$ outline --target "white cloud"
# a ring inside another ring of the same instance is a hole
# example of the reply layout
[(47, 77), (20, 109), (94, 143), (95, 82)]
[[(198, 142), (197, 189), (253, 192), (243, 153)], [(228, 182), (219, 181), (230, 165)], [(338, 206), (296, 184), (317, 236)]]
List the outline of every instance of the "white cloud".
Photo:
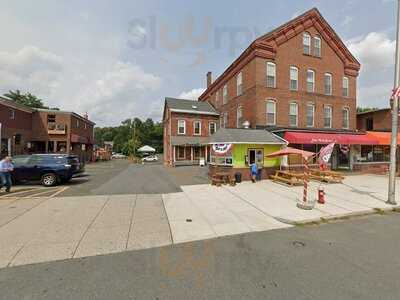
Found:
[(74, 97), (76, 104), (84, 111), (88, 111), (91, 115), (96, 116), (97, 120), (103, 124), (117, 124), (122, 120), (127, 118), (140, 117), (144, 118), (155, 113), (151, 104), (153, 99), (149, 99), (145, 96), (150, 94), (150, 92), (158, 89), (161, 85), (162, 79), (155, 75), (146, 72), (140, 67), (131, 63), (117, 61), (108, 71), (96, 78), (85, 84), (85, 88)]
[(196, 88), (198, 89), (193, 89), (189, 91), (183, 92), (179, 94), (178, 98), (193, 100), (198, 100), (198, 97), (206, 90), (203, 88)]
[(64, 62), (62, 58), (52, 53), (33, 46), (25, 46), (14, 53), (10, 52), (0, 52), (0, 85), (2, 89), (19, 89), (23, 91), (27, 91), (43, 95), (50, 95), (51, 93), (59, 84), (60, 75), (64, 68)]
[(382, 70), (382, 68), (392, 67), (394, 63), (395, 47), (395, 40), (391, 40), (385, 33), (375, 32), (371, 32), (361, 39), (359, 38), (348, 43), (349, 50), (357, 57), (362, 65), (363, 71), (367, 72), (374, 71)]

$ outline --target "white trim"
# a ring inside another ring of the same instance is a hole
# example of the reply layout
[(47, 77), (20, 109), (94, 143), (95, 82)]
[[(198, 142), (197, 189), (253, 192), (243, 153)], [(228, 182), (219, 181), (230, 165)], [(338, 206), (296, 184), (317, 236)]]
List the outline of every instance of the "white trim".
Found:
[[(295, 66), (291, 65), (289, 68), (289, 89), (292, 91), (298, 91), (299, 83), (298, 77), (299, 71), (299, 69)], [(291, 86), (292, 80), (295, 81), (296, 81), (296, 88), (294, 89), (292, 89), (292, 84)], [(296, 71), (296, 78), (294, 79), (292, 79), (292, 70)]]
[[(324, 79), (323, 85), (324, 83), (324, 94), (327, 95), (332, 95), (333, 93), (333, 77), (331, 73), (327, 72), (325, 74), (324, 72), (324, 77), (323, 81)], [(329, 86), (330, 90), (328, 94), (326, 90), (327, 85), (326, 84), (326, 79), (329, 78)]]
[(209, 124), (208, 128), (209, 130), (209, 135), (213, 134), (211, 132), (211, 124), (214, 124), (214, 134), (217, 130), (217, 123), (214, 121), (210, 121)]
[[(349, 77), (345, 76), (343, 76), (342, 79), (342, 96), (346, 98), (350, 97), (349, 79)], [(347, 95), (344, 95), (344, 90), (345, 88), (344, 83), (346, 79), (347, 85)]]
[[(311, 128), (315, 127), (315, 104), (313, 103), (307, 103), (306, 106), (306, 126), (307, 128)], [(311, 106), (313, 107), (313, 121), (312, 125), (308, 125), (307, 119), (308, 117), (307, 112), (308, 114), (308, 107)]]
[[(310, 55), (311, 55), (311, 49), (312, 39), (310, 33), (306, 32), (304, 32), (302, 38), (303, 54)], [(308, 47), (308, 52), (305, 52), (304, 50), (307, 45)], [(305, 43), (305, 38), (307, 37), (308, 39), (308, 43)]]
[[(186, 135), (186, 120), (180, 119), (178, 119), (177, 130), (177, 134), (180, 135)], [(180, 126), (180, 122), (183, 122), (184, 126), (183, 125), (184, 132), (182, 133), (181, 134), (179, 129), (181, 128)]]
[[(342, 110), (342, 129), (349, 129), (350, 127), (350, 108), (348, 107), (343, 107)], [(344, 127), (343, 124), (344, 119), (343, 116), (343, 112), (346, 111), (347, 111), (347, 127)]]
[[(202, 131), (201, 127), (202, 123), (200, 120), (197, 120), (193, 121), (193, 135), (197, 136), (201, 136), (201, 131)], [(194, 132), (196, 131), (196, 124), (199, 123), (199, 133)]]
[[(325, 105), (323, 108), (323, 128), (332, 128), (333, 111), (333, 109), (331, 105)], [(330, 108), (330, 126), (325, 126), (325, 108)]]
[[(309, 93), (314, 93), (315, 91), (315, 71), (311, 69), (307, 69), (306, 76), (306, 91)], [(308, 83), (312, 83), (313, 85), (312, 91), (309, 91), (308, 88)], [(312, 78), (312, 82), (308, 80), (308, 74), (311, 73), (313, 74)]]
[[(272, 126), (276, 125), (276, 100), (274, 99), (267, 99), (265, 104), (266, 106), (266, 125), (271, 126)], [(268, 103), (273, 103), (274, 105), (274, 122), (272, 123), (268, 123)]]
[(199, 111), (186, 110), (180, 109), (170, 109), (171, 112), (188, 113), (195, 114), (214, 115), (217, 116), (220, 114), (218, 113), (211, 112)]
[[(276, 88), (276, 63), (269, 61), (267, 61), (266, 66), (266, 86), (269, 88)], [(273, 77), (274, 79), (274, 81), (273, 86), (268, 86), (268, 77)], [(268, 66), (273, 66), (273, 74), (268, 74)]]
[[(316, 57), (322, 57), (322, 41), (320, 37), (318, 36), (316, 36), (312, 39), (314, 40), (313, 51), (313, 55)], [(316, 47), (316, 40), (320, 41), (319, 42), (319, 47), (320, 48)], [(316, 49), (319, 49), (319, 55), (316, 54)]]

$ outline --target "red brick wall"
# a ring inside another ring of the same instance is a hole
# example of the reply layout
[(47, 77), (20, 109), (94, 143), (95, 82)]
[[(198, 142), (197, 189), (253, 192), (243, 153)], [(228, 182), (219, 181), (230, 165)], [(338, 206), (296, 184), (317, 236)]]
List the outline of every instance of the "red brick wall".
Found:
[[(229, 127), (236, 127), (236, 110), (239, 104), (244, 107), (244, 118), (250, 121), (252, 127), (266, 125), (266, 99), (273, 98), (277, 101), (276, 111), (277, 127), (289, 127), (289, 104), (292, 100), (299, 104), (298, 115), (298, 128), (306, 128), (306, 104), (311, 101), (315, 105), (314, 128), (323, 129), (323, 105), (331, 105), (333, 109), (332, 116), (332, 129), (342, 129), (342, 109), (346, 107), (350, 110), (349, 121), (349, 130), (356, 130), (356, 76), (345, 75), (349, 78), (349, 97), (342, 97), (342, 81), (344, 74), (344, 63), (319, 34), (313, 26), (306, 30), (313, 37), (317, 35), (322, 39), (321, 58), (303, 54), (302, 32), (280, 45), (276, 45), (276, 55), (274, 59), (268, 59), (256, 57), (251, 60), (242, 68), (243, 76), (244, 95), (236, 97), (236, 76), (239, 71), (231, 78), (232, 74), (226, 74), (219, 87), (219, 100), (215, 99), (215, 92), (206, 99), (222, 112), (228, 112)], [(276, 63), (276, 88), (266, 88), (266, 64), (268, 60)], [(299, 70), (298, 84), (299, 90), (294, 92), (289, 90), (289, 66), (296, 66)], [(315, 70), (315, 93), (306, 93), (306, 75), (307, 69)], [(324, 95), (324, 73), (329, 73), (333, 75), (332, 86), (332, 95)], [(228, 98), (230, 102), (226, 105), (222, 105), (222, 87), (226, 81), (228, 85)]]
[[(362, 130), (360, 131), (365, 131), (367, 130), (366, 123), (368, 118), (372, 118), (373, 120), (373, 130), (378, 131), (390, 131), (392, 127), (391, 124), (391, 113), (390, 109), (387, 110), (379, 111), (368, 113), (357, 115), (357, 129)], [(399, 127), (400, 129), (400, 124)]]
[[(0, 105), (0, 123), (2, 123), (3, 128), (16, 129), (28, 130), (29, 132), (31, 129), (32, 119), (32, 115), (31, 113), (20, 110), (1, 104)], [(10, 110), (13, 109), (15, 113), (15, 118), (13, 119), (10, 118)]]

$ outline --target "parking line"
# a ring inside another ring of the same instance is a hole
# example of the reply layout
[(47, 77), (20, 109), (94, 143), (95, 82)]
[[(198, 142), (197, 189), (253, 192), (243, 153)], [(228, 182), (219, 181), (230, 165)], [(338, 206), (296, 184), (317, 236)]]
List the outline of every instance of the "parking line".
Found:
[[(49, 188), (44, 188), (39, 190), (42, 190), (38, 192), (32, 192), (34, 193), (24, 196), (20, 197), (23, 198), (23, 199), (36, 197), (44, 194), (48, 194), (54, 191), (58, 191), (58, 189), (57, 188), (47, 189)], [(44, 190), (46, 191), (43, 191)]]
[(52, 198), (68, 189), (70, 187), (66, 186), (60, 189), (56, 192), (49, 197)]
[(18, 192), (12, 192), (12, 193), (0, 196), (0, 199), (5, 198), (11, 198), (18, 194), (21, 194), (30, 192), (36, 190), (41, 190), (44, 188), (28, 188), (30, 189), (26, 189)]

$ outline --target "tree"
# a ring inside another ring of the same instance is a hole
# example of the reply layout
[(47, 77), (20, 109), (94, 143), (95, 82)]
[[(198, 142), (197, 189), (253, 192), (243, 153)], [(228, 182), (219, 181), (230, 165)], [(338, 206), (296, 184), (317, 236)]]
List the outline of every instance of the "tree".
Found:
[[(34, 108), (50, 109), (48, 107), (44, 105), (43, 100), (30, 93), (29, 92), (25, 94), (21, 94), (20, 90), (11, 90), (7, 93), (3, 95), (16, 103), (26, 106)], [(57, 108), (51, 108), (53, 110), (60, 110)]]
[(378, 110), (378, 108), (374, 107), (357, 107), (357, 113), (359, 113), (371, 111)]

